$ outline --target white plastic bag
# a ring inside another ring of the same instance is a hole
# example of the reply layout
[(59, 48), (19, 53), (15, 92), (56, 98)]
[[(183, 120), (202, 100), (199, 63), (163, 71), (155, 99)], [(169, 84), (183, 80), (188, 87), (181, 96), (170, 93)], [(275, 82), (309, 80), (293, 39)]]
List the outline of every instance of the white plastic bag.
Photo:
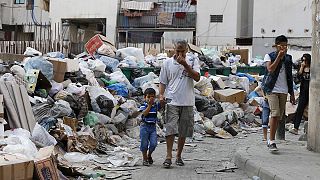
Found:
[(195, 88), (199, 90), (202, 93), (200, 94), (207, 97), (213, 95), (213, 87), (211, 83), (211, 80), (203, 76), (201, 76), (200, 81), (195, 83)]
[(67, 87), (65, 91), (67, 91), (69, 93), (81, 96), (82, 94), (83, 96), (85, 92), (85, 88), (80, 84), (72, 83), (70, 83)]
[(36, 124), (33, 130), (32, 135), (32, 140), (40, 143), (46, 146), (56, 145), (57, 143), (56, 139), (47, 132), (46, 129), (37, 123)]
[[(8, 143), (9, 145), (5, 146), (2, 151), (13, 154), (18, 154), (26, 157), (32, 159), (36, 157), (38, 151), (35, 145), (29, 138), (21, 136), (11, 135), (6, 140)], [(9, 144), (10, 143), (11, 143), (13, 142), (16, 144)]]
[(148, 75), (137, 78), (134, 80), (134, 86), (137, 87), (142, 87), (143, 85), (144, 84), (153, 80), (157, 78), (158, 78), (158, 76), (152, 72), (151, 72), (149, 73), (148, 74)]
[(128, 48), (118, 49), (116, 53), (117, 56), (122, 58), (123, 59), (129, 56), (134, 56), (137, 60), (138, 61), (144, 61), (144, 57), (143, 50), (141, 48), (127, 47)]
[(30, 47), (27, 47), (25, 52), (24, 53), (25, 56), (42, 56), (42, 53)]
[(115, 57), (115, 52), (114, 52), (112, 47), (109, 45), (103, 44), (102, 46), (98, 48), (97, 52), (100, 54), (101, 54), (111, 57)]
[(96, 155), (88, 154), (84, 154), (77, 152), (69, 152), (71, 153), (66, 153), (64, 156), (64, 157), (68, 162), (73, 163), (77, 163), (89, 161), (94, 159), (98, 157)]
[(88, 62), (88, 66), (90, 70), (94, 71), (105, 72), (106, 66), (102, 61), (97, 59), (95, 60), (90, 60), (89, 58)]

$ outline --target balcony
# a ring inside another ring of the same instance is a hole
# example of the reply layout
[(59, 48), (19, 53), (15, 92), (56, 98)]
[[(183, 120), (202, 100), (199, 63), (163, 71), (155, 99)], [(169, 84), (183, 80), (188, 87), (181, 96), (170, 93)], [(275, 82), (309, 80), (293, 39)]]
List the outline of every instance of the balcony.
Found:
[(144, 29), (157, 28), (180, 29), (194, 29), (196, 28), (196, 24), (197, 14), (194, 12), (189, 12), (191, 13), (186, 13), (179, 16), (175, 13), (173, 13), (172, 18), (172, 23), (168, 23), (160, 24), (158, 22), (159, 18), (159, 14), (150, 14), (136, 17), (132, 17), (124, 16), (124, 14), (120, 12), (118, 19), (118, 28), (123, 29), (137, 28), (141, 29), (146, 28)]

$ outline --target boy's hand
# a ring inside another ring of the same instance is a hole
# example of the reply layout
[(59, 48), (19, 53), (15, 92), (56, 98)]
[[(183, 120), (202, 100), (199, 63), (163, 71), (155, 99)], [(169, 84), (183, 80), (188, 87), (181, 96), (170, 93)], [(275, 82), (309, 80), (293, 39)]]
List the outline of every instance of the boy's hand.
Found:
[(148, 105), (152, 106), (154, 103), (154, 98), (152, 96), (149, 100)]

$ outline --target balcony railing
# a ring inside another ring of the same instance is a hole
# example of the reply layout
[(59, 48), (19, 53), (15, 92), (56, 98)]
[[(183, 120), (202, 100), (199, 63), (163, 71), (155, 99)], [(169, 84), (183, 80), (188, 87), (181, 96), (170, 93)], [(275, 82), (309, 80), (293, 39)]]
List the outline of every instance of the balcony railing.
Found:
[(124, 16), (123, 12), (119, 15), (118, 22), (118, 28), (125, 28), (123, 29), (130, 28), (195, 28), (196, 24), (197, 14), (193, 12), (191, 13), (187, 13), (181, 17), (182, 16), (176, 17), (178, 16), (174, 13), (173, 12), (172, 23), (168, 24), (169, 23), (162, 24), (158, 24), (158, 20), (159, 16), (158, 14), (139, 16), (140, 17), (132, 17)]

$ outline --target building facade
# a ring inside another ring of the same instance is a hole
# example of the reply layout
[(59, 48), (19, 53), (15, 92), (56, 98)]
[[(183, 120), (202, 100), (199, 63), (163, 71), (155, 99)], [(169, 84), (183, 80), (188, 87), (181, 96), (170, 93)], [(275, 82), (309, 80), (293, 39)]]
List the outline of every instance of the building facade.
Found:
[[(43, 26), (49, 24), (49, 0), (0, 0), (0, 41), (10, 41), (35, 40), (40, 38), (40, 33), (35, 33), (40, 31), (41, 28), (46, 28), (49, 26)], [(44, 34), (41, 36), (45, 36)]]
[(98, 33), (107, 36), (111, 42), (115, 42), (116, 34), (115, 36), (116, 31), (117, 15), (119, 4), (119, 0), (96, 0), (92, 1), (84, 0), (55, 0), (51, 1), (50, 8), (50, 18), (52, 26), (52, 31), (55, 28), (59, 28), (63, 32), (60, 38), (65, 40), (69, 40), (75, 43), (83, 42), (87, 42), (93, 35)]
[(212, 47), (219, 46), (244, 46), (252, 48), (252, 57), (264, 55), (267, 52), (271, 52), (275, 37), (282, 34), (287, 36), (291, 45), (290, 50), (294, 53), (297, 51), (311, 51), (311, 31), (312, 25), (311, 12), (312, 0), (307, 0), (303, 1), (299, 0), (261, 0), (257, 1), (251, 0), (238, 0), (234, 1), (224, 0), (203, 0), (198, 1), (197, 12), (197, 39), (200, 46)]

